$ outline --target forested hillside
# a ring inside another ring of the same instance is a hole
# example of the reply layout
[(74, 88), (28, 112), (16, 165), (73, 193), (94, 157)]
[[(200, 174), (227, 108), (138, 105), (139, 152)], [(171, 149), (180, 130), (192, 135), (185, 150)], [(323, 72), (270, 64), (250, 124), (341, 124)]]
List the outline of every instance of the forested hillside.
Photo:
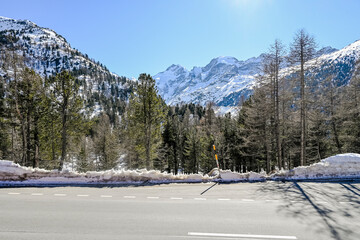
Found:
[(133, 87), (133, 81), (109, 72), (105, 66), (70, 46), (67, 40), (52, 30), (40, 27), (29, 21), (17, 20), (0, 17), (0, 55), (1, 135), (1, 158), (9, 159), (27, 166), (41, 166), (47, 168), (61, 168), (64, 162), (82, 159), (82, 151), (81, 147), (89, 135), (96, 142), (95, 130), (102, 126), (97, 124), (102, 115), (106, 115), (107, 127), (114, 126), (118, 124), (125, 110), (129, 95)]

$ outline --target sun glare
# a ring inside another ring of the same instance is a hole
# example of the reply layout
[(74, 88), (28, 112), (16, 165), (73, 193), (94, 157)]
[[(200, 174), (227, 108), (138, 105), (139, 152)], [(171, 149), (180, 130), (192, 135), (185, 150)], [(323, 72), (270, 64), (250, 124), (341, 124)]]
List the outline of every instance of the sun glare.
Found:
[(226, 3), (230, 3), (232, 7), (238, 7), (243, 9), (244, 8), (251, 10), (261, 7), (265, 5), (266, 5), (272, 1), (270, 0), (230, 0), (231, 1), (227, 0), (223, 1)]

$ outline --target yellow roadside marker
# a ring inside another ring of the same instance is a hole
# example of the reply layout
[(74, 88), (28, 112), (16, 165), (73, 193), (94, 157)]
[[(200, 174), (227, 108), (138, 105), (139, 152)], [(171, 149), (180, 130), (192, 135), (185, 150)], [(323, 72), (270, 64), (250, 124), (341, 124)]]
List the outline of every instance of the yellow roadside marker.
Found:
[[(219, 162), (218, 161), (218, 157), (216, 153), (215, 152), (215, 157), (218, 169), (220, 172)], [(216, 151), (216, 148), (214, 144), (213, 147), (214, 151)]]

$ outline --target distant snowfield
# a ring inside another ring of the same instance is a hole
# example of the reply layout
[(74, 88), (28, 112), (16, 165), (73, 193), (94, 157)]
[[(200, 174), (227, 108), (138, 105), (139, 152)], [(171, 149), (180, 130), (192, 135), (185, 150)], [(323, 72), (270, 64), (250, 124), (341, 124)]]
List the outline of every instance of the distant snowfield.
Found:
[(218, 175), (212, 176), (197, 174), (183, 174), (175, 175), (154, 170), (147, 171), (143, 169), (139, 170), (110, 170), (97, 172), (91, 171), (84, 173), (79, 173), (66, 170), (62, 171), (54, 170), (46, 170), (37, 168), (23, 167), (10, 161), (0, 160), (0, 185), (25, 184), (86, 184), (109, 183), (141, 183), (145, 182), (154, 183), (163, 183), (182, 182), (187, 183), (216, 181), (225, 182), (252, 181), (281, 180), (305, 180), (328, 179), (355, 179), (360, 178), (360, 154), (350, 153), (346, 153), (333, 156), (322, 160), (318, 163), (313, 164), (309, 166), (298, 167), (291, 170), (280, 170), (268, 176), (265, 172), (255, 173), (256, 172), (241, 173), (233, 172), (229, 170), (220, 170), (220, 179)]

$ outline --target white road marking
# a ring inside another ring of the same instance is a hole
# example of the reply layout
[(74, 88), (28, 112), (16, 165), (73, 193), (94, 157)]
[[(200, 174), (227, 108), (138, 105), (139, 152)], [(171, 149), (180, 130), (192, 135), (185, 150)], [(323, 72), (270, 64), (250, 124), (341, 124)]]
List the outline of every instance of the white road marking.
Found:
[(229, 201), (231, 199), (224, 198), (220, 198), (216, 200), (223, 201)]
[(81, 194), (77, 195), (77, 197), (88, 197), (90, 195), (84, 195)]
[(20, 195), (20, 193), (12, 192), (7, 193), (10, 195)]
[(279, 202), (279, 200), (268, 200), (270, 199), (266, 200), (266, 202)]
[(102, 195), (99, 197), (106, 198), (111, 198), (113, 196), (111, 195)]
[(304, 201), (290, 201), (293, 203), (297, 203), (302, 202)]
[(137, 197), (134, 196), (124, 196), (124, 198), (133, 199)]
[(33, 193), (30, 195), (37, 196), (42, 196), (44, 194), (42, 193)]
[(149, 199), (159, 199), (159, 197), (146, 197)]
[(242, 199), (243, 202), (254, 202), (256, 200), (252, 199)]
[(54, 194), (54, 196), (66, 196), (66, 194)]
[(205, 198), (194, 198), (194, 200), (198, 200), (203, 201), (208, 199)]
[(320, 204), (327, 204), (329, 202), (323, 201), (318, 201), (315, 203)]
[(341, 204), (353, 204), (353, 202), (338, 202)]
[(289, 240), (296, 239), (298, 238), (295, 236), (286, 236), (268, 235), (259, 235), (241, 234), (234, 234), (216, 233), (210, 233), (192, 232), (188, 232), (188, 235), (191, 236), (210, 237), (214, 237), (233, 238), (245, 238), (250, 239), (248, 238), (261, 239), (285, 239)]
[(182, 200), (184, 198), (174, 197), (169, 198), (172, 200)]

